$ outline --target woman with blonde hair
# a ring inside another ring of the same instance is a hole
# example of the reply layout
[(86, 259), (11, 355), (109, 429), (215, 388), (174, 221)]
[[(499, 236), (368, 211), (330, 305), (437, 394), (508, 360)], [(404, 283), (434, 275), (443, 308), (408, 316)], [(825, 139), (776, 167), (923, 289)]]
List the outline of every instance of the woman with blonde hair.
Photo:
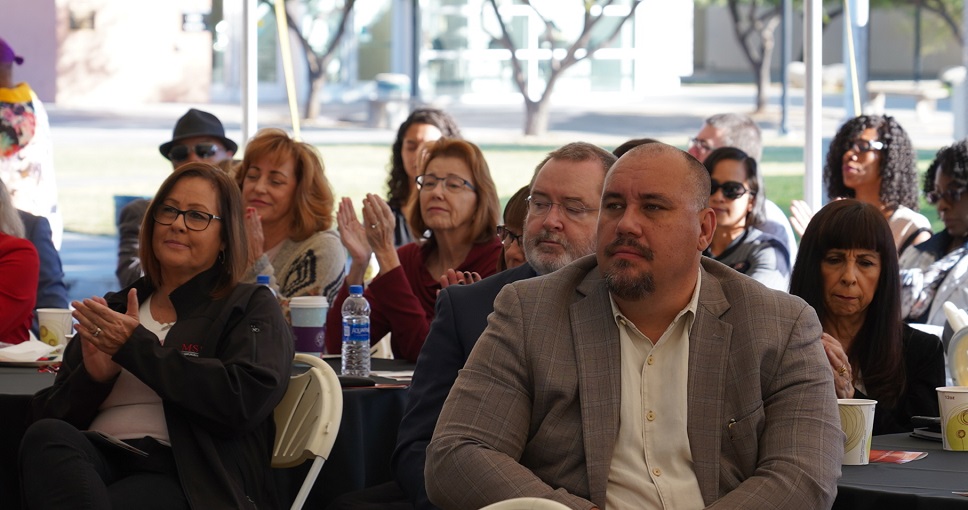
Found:
[(425, 232), (423, 240), (394, 248), (395, 220), (393, 210), (378, 196), (370, 193), (363, 201), (363, 224), (358, 221), (351, 200), (343, 198), (337, 217), (342, 241), (352, 257), (350, 270), (337, 298), (330, 307), (326, 330), (327, 352), (340, 352), (342, 303), (348, 295), (348, 285), (363, 285), (363, 276), (371, 255), (375, 255), (380, 269), (363, 293), (371, 305), (371, 339), (374, 343), (390, 332), (391, 347), (395, 357), (416, 361), (433, 319), (437, 292), (445, 285), (472, 283), (495, 273), (502, 245), (496, 234), (499, 206), (496, 188), (483, 155), (477, 146), (467, 141), (443, 138), (426, 147), (426, 155), (420, 164), (420, 173), (415, 179), (418, 189), (409, 218), (411, 232)]
[(23, 238), (24, 234), (24, 227), (17, 210), (12, 204), (11, 197), (2, 181), (0, 181), (0, 346), (20, 343), (28, 339), (35, 305), (39, 272), (39, 258), (36, 250), (31, 242)]
[(333, 223), (334, 195), (325, 174), (322, 158), (316, 149), (308, 144), (296, 141), (280, 129), (262, 129), (247, 143), (243, 160), (234, 178), (242, 190), (248, 239), (248, 270), (243, 278), (243, 282), (255, 282), (258, 275), (269, 275), (271, 284), (276, 290), (285, 309), (292, 296), (321, 295), (333, 300), (344, 278), (345, 254), (336, 231), (332, 229)]

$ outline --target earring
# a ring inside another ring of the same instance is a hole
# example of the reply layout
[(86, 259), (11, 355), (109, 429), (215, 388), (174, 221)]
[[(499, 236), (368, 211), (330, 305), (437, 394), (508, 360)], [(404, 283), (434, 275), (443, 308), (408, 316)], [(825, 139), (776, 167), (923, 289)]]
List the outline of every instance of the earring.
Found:
[(221, 251), (220, 250), (217, 259), (220, 264), (224, 264), (225, 260), (224, 250)]

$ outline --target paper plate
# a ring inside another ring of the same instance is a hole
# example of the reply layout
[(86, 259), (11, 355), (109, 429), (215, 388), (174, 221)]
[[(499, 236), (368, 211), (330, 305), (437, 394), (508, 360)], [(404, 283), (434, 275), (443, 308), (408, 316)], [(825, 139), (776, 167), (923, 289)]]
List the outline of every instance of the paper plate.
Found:
[(962, 386), (968, 386), (968, 328), (962, 328), (953, 335), (949, 343), (948, 352), (948, 362), (950, 374), (955, 385)]

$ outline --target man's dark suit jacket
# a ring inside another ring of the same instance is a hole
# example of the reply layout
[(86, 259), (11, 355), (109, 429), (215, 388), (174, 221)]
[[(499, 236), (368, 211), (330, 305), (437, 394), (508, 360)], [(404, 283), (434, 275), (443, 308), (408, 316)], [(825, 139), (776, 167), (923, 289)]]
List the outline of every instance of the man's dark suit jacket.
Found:
[[(53, 244), (50, 224), (46, 218), (18, 210), (22, 222), (25, 228), (25, 238), (29, 240), (37, 250), (40, 268), (36, 301), (36, 308), (68, 308), (68, 296), (61, 259)], [(32, 327), (33, 332), (39, 339), (39, 329), (36, 312), (35, 312)]]
[(417, 509), (436, 509), (428, 500), (424, 483), (424, 467), (426, 451), (445, 400), (460, 370), (464, 365), (472, 349), (487, 325), (487, 317), (493, 310), (494, 299), (506, 284), (538, 275), (528, 263), (516, 268), (504, 271), (468, 286), (450, 286), (442, 290), (437, 298), (435, 316), (425, 343), (420, 352), (409, 392), (407, 408), (398, 431), (398, 439), (392, 462), (396, 479)]

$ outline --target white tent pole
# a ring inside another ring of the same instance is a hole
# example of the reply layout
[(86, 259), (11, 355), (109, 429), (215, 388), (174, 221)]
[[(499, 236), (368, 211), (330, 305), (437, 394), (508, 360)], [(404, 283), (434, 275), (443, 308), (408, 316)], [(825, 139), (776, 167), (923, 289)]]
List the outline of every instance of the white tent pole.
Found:
[(821, 0), (806, 0), (804, 4), (804, 49), (806, 73), (805, 94), (805, 103), (804, 190), (804, 200), (816, 212), (822, 204), (822, 145), (821, 128), (822, 106), (821, 83), (822, 40), (821, 23)]
[(257, 129), (258, 123), (257, 55), (257, 13), (256, 4), (257, 0), (243, 0), (243, 20), (242, 24), (243, 38), (241, 74), (242, 110), (242, 146), (254, 135)]

